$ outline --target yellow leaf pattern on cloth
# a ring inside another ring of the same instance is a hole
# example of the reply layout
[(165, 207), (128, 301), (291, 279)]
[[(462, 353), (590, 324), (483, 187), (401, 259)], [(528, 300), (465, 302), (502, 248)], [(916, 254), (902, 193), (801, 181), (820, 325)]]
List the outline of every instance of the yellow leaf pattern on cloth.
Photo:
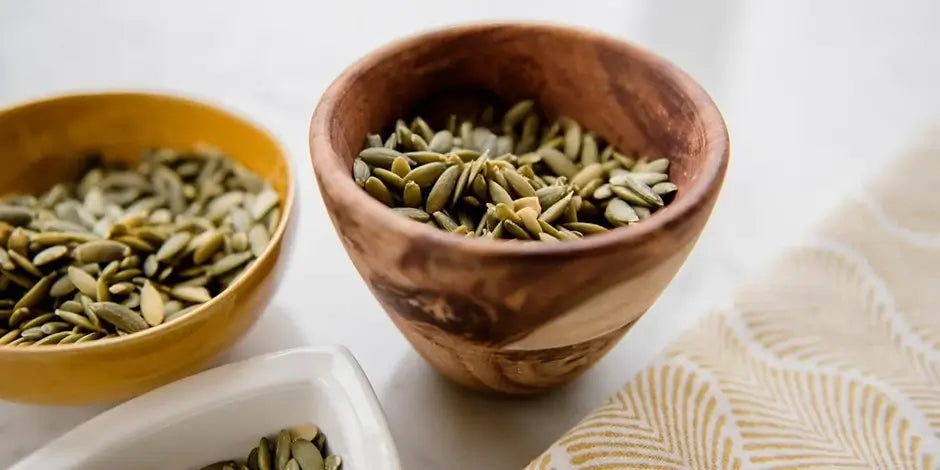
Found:
[(668, 347), (663, 357), (636, 374), (625, 386), (531, 463), (526, 470), (609, 469), (828, 469), (833, 468), (940, 469), (940, 138), (891, 163), (892, 169), (846, 203), (825, 222), (815, 238), (785, 253), (761, 275), (738, 290), (729, 308), (712, 313)]

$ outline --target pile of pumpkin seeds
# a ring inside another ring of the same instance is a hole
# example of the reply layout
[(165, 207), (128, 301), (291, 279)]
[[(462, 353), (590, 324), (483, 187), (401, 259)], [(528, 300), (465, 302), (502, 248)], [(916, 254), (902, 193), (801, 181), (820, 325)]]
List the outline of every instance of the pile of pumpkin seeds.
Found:
[(343, 461), (339, 455), (328, 455), (325, 435), (314, 425), (309, 424), (281, 430), (275, 438), (262, 437), (257, 447), (253, 448), (244, 463), (233, 460), (220, 461), (204, 467), (200, 470), (340, 470)]
[(452, 114), (445, 128), (436, 131), (420, 116), (409, 124), (399, 118), (387, 140), (376, 134), (367, 135), (365, 147), (354, 161), (353, 178), (369, 194), (402, 216), (460, 235), (502, 239), (551, 241), (570, 240), (641, 222), (673, 199), (678, 187), (668, 180), (669, 159), (636, 158), (622, 152), (567, 116), (548, 123), (531, 100), (524, 100), (510, 107), (500, 119), (495, 119), (493, 106), (486, 108), (478, 119), (459, 120)]
[(40, 196), (12, 195), (0, 197), (0, 345), (34, 346), (77, 343), (138, 332), (184, 315), (221, 292), (239, 276), (266, 247), (279, 221), (278, 194), (256, 175), (217, 151), (181, 152), (161, 149), (148, 152), (141, 164), (132, 170), (106, 165), (96, 156), (87, 157), (85, 173), (75, 182), (58, 184)]

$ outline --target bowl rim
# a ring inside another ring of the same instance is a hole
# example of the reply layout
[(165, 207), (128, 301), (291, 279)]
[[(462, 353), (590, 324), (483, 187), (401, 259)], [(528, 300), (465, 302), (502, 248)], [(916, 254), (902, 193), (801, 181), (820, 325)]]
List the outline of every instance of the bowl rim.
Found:
[[(169, 416), (178, 423), (199, 406), (208, 403), (218, 404), (218, 400), (238, 401), (299, 380), (325, 382), (332, 394), (345, 396), (356, 411), (356, 421), (373, 440), (367, 444), (373, 451), (369, 456), (381, 462), (380, 470), (401, 470), (401, 463), (399, 453), (385, 413), (372, 385), (358, 360), (347, 347), (337, 344), (316, 346), (305, 346), (266, 353), (217, 366), (164, 385), (115, 405), (98, 413), (59, 436), (12, 463), (11, 470), (26, 470), (38, 464), (58, 464), (69, 456), (57, 451), (78, 448), (92, 436), (90, 445), (95, 451), (122, 441), (122, 435), (113, 433), (93, 434), (97, 430), (117, 423), (121, 431), (141, 433), (144, 428), (166, 418), (162, 413), (169, 411)], [(328, 367), (308, 367), (299, 373), (290, 368), (296, 363), (308, 361), (320, 357), (331, 363)], [(243, 381), (242, 377), (261, 371), (271, 372), (258, 381)], [(127, 416), (142, 412), (145, 425), (138, 425)], [(171, 395), (182, 404), (166, 399)], [(235, 387), (225, 387), (232, 382), (238, 382)]]
[(216, 113), (245, 125), (270, 141), (279, 153), (287, 175), (285, 193), (286, 194), (281, 217), (269, 243), (261, 254), (243, 275), (221, 292), (186, 315), (139, 332), (122, 336), (104, 338), (90, 342), (44, 347), (23, 347), (0, 345), (0, 354), (10, 354), (35, 357), (95, 350), (118, 345), (179, 328), (184, 328), (209, 307), (232, 295), (245, 281), (248, 276), (273, 255), (274, 246), (283, 242), (287, 227), (294, 209), (296, 193), (294, 173), (288, 152), (270, 131), (239, 113), (212, 101), (176, 93), (135, 90), (113, 90), (109, 90), (54, 94), (13, 104), (0, 109), (0, 115), (16, 112), (30, 107), (49, 106), (68, 101), (107, 98), (138, 98), (153, 99), (191, 106)]
[[(350, 210), (363, 212), (389, 229), (410, 239), (417, 238), (429, 243), (478, 257), (520, 259), (566, 257), (574, 255), (603, 256), (613, 247), (636, 246), (649, 242), (657, 232), (666, 232), (684, 223), (688, 215), (702, 210), (706, 200), (720, 189), (729, 160), (730, 142), (727, 127), (717, 105), (702, 87), (685, 72), (664, 58), (620, 38), (582, 27), (535, 21), (498, 21), (494, 22), (472, 22), (428, 30), (398, 39), (368, 53), (346, 68), (325, 91), (311, 118), (309, 133), (310, 157), (322, 192), (327, 191), (335, 198), (334, 203)], [(630, 227), (621, 227), (605, 233), (563, 243), (509, 243), (505, 240), (492, 240), (457, 236), (396, 215), (380, 202), (368, 196), (351, 178), (351, 170), (341, 163), (342, 159), (334, 149), (330, 135), (332, 130), (331, 118), (337, 113), (336, 102), (348, 92), (350, 83), (370, 69), (402, 52), (442, 38), (459, 36), (504, 28), (529, 29), (543, 33), (578, 37), (611, 45), (647, 63), (657, 63), (673, 82), (688, 95), (704, 124), (705, 144), (701, 154), (705, 160), (701, 174), (686, 189), (683, 197), (655, 213), (650, 219)]]

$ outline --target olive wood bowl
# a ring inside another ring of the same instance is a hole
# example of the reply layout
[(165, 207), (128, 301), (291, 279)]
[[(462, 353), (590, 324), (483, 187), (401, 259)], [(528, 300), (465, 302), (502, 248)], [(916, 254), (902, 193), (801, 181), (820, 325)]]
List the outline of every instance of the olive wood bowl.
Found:
[(182, 318), (130, 335), (76, 344), (48, 346), (0, 346), (0, 399), (41, 404), (81, 404), (107, 402), (132, 397), (196, 372), (209, 365), (210, 361), (242, 337), (263, 311), (276, 286), (283, 264), (284, 240), (291, 224), (294, 196), (293, 178), (287, 156), (271, 136), (247, 121), (220, 109), (179, 97), (138, 93), (96, 93), (65, 96), (32, 102), (0, 111), (0, 193), (40, 193), (59, 182), (72, 180), (80, 174), (82, 157), (90, 152), (100, 153), (105, 161), (118, 161), (132, 164), (141, 159), (145, 149), (157, 147), (191, 149), (198, 143), (213, 145), (272, 184), (280, 194), (281, 219), (269, 246), (239, 279), (219, 295)]
[[(313, 116), (310, 132), (311, 155), (321, 193), (334, 225), (354, 265), (391, 318), (417, 351), (441, 373), (466, 387), (510, 394), (530, 394), (565, 384), (599, 360), (651, 306), (686, 259), (712, 210), (721, 186), (730, 153), (726, 127), (716, 105), (697, 83), (672, 64), (631, 44), (590, 31), (548, 25), (511, 23), (470, 25), (444, 29), (401, 40), (369, 54), (344, 71), (325, 92)], [(397, 117), (408, 119), (419, 114), (438, 126), (447, 114), (494, 101), (505, 106), (530, 97), (549, 118), (567, 114), (621, 149), (653, 158), (669, 157), (671, 179), (679, 188), (674, 201), (644, 222), (576, 241), (556, 243), (485, 240), (456, 236), (398, 216), (355, 185), (350, 169), (368, 133), (388, 133)]]

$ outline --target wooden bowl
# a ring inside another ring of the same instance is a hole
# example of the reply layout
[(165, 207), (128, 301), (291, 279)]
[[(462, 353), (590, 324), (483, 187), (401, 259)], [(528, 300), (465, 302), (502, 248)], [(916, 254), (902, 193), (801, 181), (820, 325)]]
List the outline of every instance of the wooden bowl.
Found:
[(138, 93), (104, 93), (66, 96), (27, 104), (0, 111), (0, 187), (3, 193), (41, 192), (58, 182), (74, 179), (79, 173), (80, 156), (99, 150), (105, 159), (133, 163), (141, 158), (143, 149), (157, 147), (190, 149), (198, 142), (213, 144), (272, 184), (281, 196), (281, 220), (270, 245), (239, 280), (209, 302), (180, 319), (131, 335), (63, 346), (33, 347), (0, 346), (0, 399), (41, 404), (81, 404), (125, 399), (196, 372), (243, 336), (264, 309), (277, 284), (281, 269), (282, 250), (290, 222), (294, 196), (293, 179), (287, 156), (271, 136), (245, 120), (213, 107), (182, 98)]
[[(449, 378), (468, 387), (512, 394), (535, 393), (568, 382), (600, 359), (651, 306), (688, 256), (718, 196), (730, 153), (727, 131), (718, 109), (701, 87), (674, 65), (627, 43), (589, 31), (535, 24), (483, 24), (445, 29), (402, 40), (370, 54), (347, 69), (324, 94), (312, 118), (310, 147), (317, 179), (330, 216), (353, 262), (394, 323), (427, 361)], [(396, 118), (422, 113), (432, 118), (482, 98), (509, 104), (531, 97), (550, 118), (567, 114), (619, 147), (644, 155), (671, 159), (671, 180), (680, 188), (674, 202), (642, 223), (571, 243), (515, 243), (455, 236), (397, 216), (354, 184), (350, 168), (368, 132), (388, 131)]]

